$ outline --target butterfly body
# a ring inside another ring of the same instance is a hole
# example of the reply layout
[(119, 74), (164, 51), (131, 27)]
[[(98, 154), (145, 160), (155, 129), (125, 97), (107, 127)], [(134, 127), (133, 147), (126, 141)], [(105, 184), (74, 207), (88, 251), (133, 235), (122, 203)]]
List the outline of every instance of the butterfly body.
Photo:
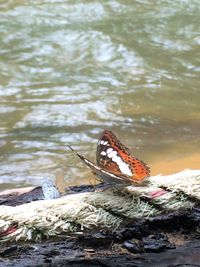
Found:
[[(88, 166), (89, 166), (92, 171), (101, 181), (112, 184), (122, 184), (126, 185), (133, 184), (137, 184), (143, 182), (143, 180), (149, 176), (150, 170), (148, 166), (143, 162), (135, 157), (131, 156), (129, 149), (122, 144), (117, 138), (114, 133), (108, 130), (105, 130), (100, 137), (97, 146), (97, 150), (96, 154), (97, 164), (95, 164), (78, 153), (76, 153), (79, 158)], [(72, 151), (73, 149), (70, 147)]]

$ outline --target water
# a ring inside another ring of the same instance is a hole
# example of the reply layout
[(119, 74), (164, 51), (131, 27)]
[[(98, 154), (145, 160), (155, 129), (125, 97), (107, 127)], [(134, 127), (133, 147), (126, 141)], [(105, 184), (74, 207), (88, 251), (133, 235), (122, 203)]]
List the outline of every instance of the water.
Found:
[(147, 162), (154, 174), (160, 173), (167, 174), (189, 168), (199, 169), (200, 95), (199, 77), (200, 39), (199, 22), (200, 8), (198, 0), (152, 1), (148, 0), (134, 1), (67, 1), (13, 0), (0, 2), (0, 169), (0, 177), (1, 189), (39, 184), (42, 177), (65, 178), (65, 184), (80, 184), (91, 181), (92, 176), (87, 168), (67, 149), (67, 145), (71, 145), (90, 159), (95, 160), (96, 143), (101, 132), (106, 128), (114, 131), (123, 143), (130, 148), (133, 154)]

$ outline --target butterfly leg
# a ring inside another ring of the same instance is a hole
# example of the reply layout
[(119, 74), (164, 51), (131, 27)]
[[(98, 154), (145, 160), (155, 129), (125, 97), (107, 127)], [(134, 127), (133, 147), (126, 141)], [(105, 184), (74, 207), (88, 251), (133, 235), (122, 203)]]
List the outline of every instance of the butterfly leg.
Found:
[(113, 188), (113, 185), (108, 183), (101, 183), (101, 187), (95, 189), (95, 192), (103, 192), (109, 189)]

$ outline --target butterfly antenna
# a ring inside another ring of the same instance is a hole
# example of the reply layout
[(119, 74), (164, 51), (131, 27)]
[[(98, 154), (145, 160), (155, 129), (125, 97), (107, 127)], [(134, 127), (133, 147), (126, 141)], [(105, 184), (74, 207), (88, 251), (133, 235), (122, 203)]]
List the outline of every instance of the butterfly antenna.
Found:
[(67, 145), (68, 148), (69, 146), (69, 149), (73, 152), (82, 160), (84, 160), (84, 157), (75, 151), (71, 146)]
[(71, 151), (75, 152), (75, 151), (71, 146), (67, 145), (67, 146)]

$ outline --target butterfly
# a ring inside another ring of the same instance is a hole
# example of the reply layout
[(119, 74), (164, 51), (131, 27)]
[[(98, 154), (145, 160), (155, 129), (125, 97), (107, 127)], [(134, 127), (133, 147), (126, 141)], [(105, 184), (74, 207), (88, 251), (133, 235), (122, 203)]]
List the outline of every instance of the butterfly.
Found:
[(42, 181), (42, 190), (44, 197), (44, 199), (55, 199), (60, 197), (60, 194), (58, 190), (54, 184), (51, 180), (47, 178), (43, 178)]
[(138, 159), (130, 154), (130, 150), (122, 144), (113, 132), (108, 130), (104, 130), (99, 139), (97, 146), (96, 156), (97, 164), (95, 164), (80, 154), (74, 151), (72, 147), (68, 146), (71, 150), (75, 152), (78, 157), (88, 166), (89, 166), (93, 173), (102, 181), (111, 184), (123, 184), (127, 185), (134, 184), (138, 184), (142, 182), (149, 177), (150, 173), (150, 168), (142, 161)]

